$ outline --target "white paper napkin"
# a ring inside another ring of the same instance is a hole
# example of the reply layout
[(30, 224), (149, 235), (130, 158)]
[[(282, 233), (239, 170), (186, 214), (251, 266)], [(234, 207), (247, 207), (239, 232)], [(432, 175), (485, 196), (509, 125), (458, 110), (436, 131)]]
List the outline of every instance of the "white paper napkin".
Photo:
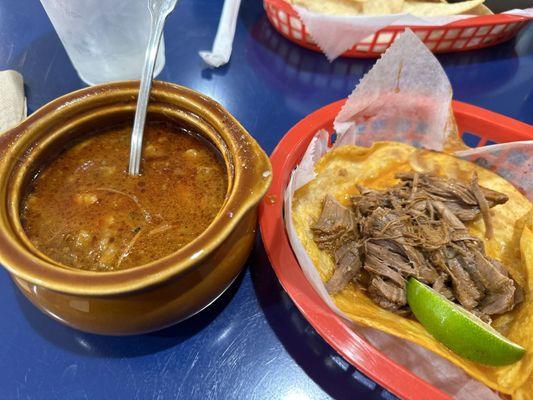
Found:
[(26, 117), (27, 113), (26, 100), (24, 94), (23, 79), (21, 74), (13, 70), (8, 70), (4, 71), (0, 71), (0, 133), (12, 127), (17, 124)]

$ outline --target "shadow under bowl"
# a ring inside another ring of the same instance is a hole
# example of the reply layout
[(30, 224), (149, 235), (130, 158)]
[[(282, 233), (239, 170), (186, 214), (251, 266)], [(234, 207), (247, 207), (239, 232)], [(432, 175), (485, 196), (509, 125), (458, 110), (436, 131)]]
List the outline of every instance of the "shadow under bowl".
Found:
[(22, 293), (35, 305), (47, 314), (68, 325), (87, 332), (114, 335), (138, 334), (158, 330), (190, 317), (217, 299), (238, 275), (251, 250), (255, 235), (258, 204), (271, 183), (271, 166), (267, 156), (245, 129), (218, 103), (195, 91), (165, 82), (153, 82), (147, 119), (169, 122), (199, 133), (218, 149), (226, 164), (228, 175), (227, 199), (216, 217), (202, 234), (177, 252), (148, 264), (125, 270), (106, 272), (85, 271), (58, 264), (38, 251), (27, 238), (20, 222), (20, 205), (29, 183), (45, 162), (54, 157), (70, 143), (103, 128), (133, 121), (139, 82), (127, 81), (94, 86), (65, 95), (45, 105), (23, 122), (0, 137), (0, 261), (9, 272)]

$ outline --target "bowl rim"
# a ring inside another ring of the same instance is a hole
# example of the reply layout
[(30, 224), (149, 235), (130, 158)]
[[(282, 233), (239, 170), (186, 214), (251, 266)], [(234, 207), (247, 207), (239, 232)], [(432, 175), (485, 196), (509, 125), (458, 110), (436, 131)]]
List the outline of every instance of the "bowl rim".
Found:
[[(117, 271), (101, 272), (81, 270), (70, 267), (65, 268), (40, 258), (22, 245), (12, 230), (1, 225), (10, 224), (13, 217), (9, 215), (8, 195), (16, 188), (7, 187), (19, 162), (15, 156), (31, 147), (20, 140), (28, 130), (36, 132), (39, 124), (48, 121), (51, 127), (61, 115), (76, 119), (76, 112), (91, 110), (92, 102), (99, 98), (121, 99), (124, 105), (136, 101), (140, 81), (118, 81), (80, 89), (53, 100), (41, 107), (18, 125), (0, 135), (0, 228), (0, 262), (10, 273), (23, 280), (57, 292), (87, 296), (109, 296), (138, 291), (161, 283), (195, 268), (224, 242), (248, 212), (257, 205), (268, 189), (272, 179), (272, 168), (268, 157), (255, 140), (229, 112), (214, 100), (194, 90), (168, 82), (154, 81), (150, 98), (184, 109), (184, 101), (189, 108), (184, 110), (206, 122), (223, 138), (233, 159), (233, 185), (223, 206), (212, 222), (200, 236), (173, 254), (144, 265)], [(224, 210), (231, 210), (231, 216), (225, 215)], [(106, 103), (103, 108), (113, 106)], [(213, 126), (213, 121), (217, 122), (217, 127)]]

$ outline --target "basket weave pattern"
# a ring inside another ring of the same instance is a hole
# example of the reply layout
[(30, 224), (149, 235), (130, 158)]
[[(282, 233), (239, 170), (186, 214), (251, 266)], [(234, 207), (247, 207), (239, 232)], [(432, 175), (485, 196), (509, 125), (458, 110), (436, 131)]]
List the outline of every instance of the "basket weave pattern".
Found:
[[(514, 37), (528, 23), (526, 18), (508, 15), (490, 15), (477, 17), (455, 22), (444, 26), (391, 26), (384, 28), (369, 36), (342, 55), (349, 57), (364, 57), (368, 58), (379, 57), (394, 41), (397, 35), (404, 31), (408, 27), (414, 31), (426, 45), (429, 49), (436, 53), (465, 51), (487, 47), (501, 43)], [(277, 31), (290, 40), (302, 46), (317, 51), (321, 51), (311, 37), (302, 21), (292, 7), (283, 0), (264, 0), (264, 7), (268, 18)]]

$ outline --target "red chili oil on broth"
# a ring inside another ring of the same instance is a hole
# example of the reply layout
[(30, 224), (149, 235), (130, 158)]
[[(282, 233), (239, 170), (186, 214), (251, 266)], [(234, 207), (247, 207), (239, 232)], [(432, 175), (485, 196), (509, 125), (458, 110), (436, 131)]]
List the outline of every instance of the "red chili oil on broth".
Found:
[(144, 136), (142, 175), (134, 177), (127, 175), (131, 126), (114, 127), (97, 133), (64, 151), (40, 172), (32, 183), (22, 203), (21, 220), (28, 237), (37, 248), (52, 259), (62, 264), (86, 270), (105, 271), (124, 269), (148, 263), (172, 254), (201, 234), (216, 216), (225, 199), (227, 188), (226, 167), (217, 150), (203, 139), (184, 130), (164, 123), (155, 122), (146, 124)]

